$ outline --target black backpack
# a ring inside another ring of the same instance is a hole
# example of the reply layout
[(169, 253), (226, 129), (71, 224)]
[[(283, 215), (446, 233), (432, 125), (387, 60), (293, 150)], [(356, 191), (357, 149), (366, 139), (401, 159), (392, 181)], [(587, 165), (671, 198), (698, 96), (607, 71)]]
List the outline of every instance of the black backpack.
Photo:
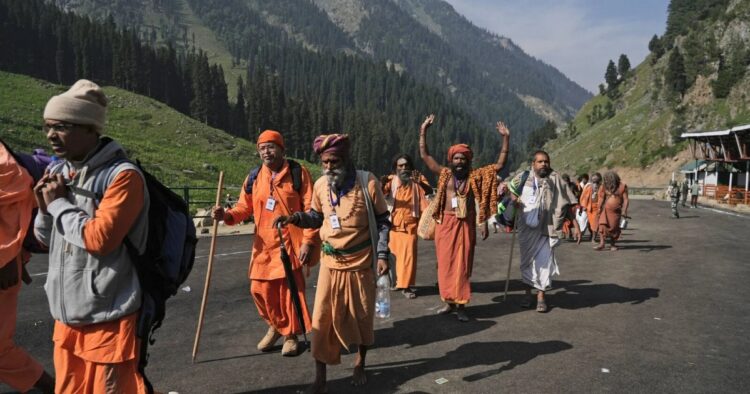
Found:
[[(135, 164), (144, 175), (145, 185), (148, 191), (150, 204), (148, 215), (148, 238), (144, 254), (139, 254), (134, 244), (126, 237), (124, 242), (135, 265), (142, 290), (142, 305), (139, 313), (137, 334), (141, 341), (140, 356), (138, 368), (150, 393), (154, 391), (144, 372), (148, 362), (148, 345), (154, 343), (153, 333), (161, 326), (165, 316), (167, 299), (175, 295), (181, 285), (187, 278), (193, 266), (197, 241), (196, 232), (187, 204), (182, 198), (157, 180), (154, 176), (143, 169), (139, 161)], [(97, 202), (101, 200), (115, 170), (118, 165), (124, 162), (132, 162), (124, 158), (119, 158), (110, 163), (108, 170), (98, 173), (94, 183), (94, 192)]]
[[(302, 186), (302, 169), (300, 164), (293, 160), (287, 159), (292, 178), (293, 188), (298, 194)], [(250, 171), (248, 175), (248, 180), (245, 187), (245, 194), (251, 195), (255, 183), (257, 179), (258, 174), (260, 170), (260, 167), (253, 167)]]

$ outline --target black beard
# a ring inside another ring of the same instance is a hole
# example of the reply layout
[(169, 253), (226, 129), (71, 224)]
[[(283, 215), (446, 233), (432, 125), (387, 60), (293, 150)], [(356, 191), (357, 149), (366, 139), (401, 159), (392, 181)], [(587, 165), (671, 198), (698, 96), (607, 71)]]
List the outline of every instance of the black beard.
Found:
[(401, 182), (404, 183), (409, 183), (411, 180), (411, 173), (408, 171), (402, 171), (398, 173), (398, 176)]
[(464, 166), (461, 170), (456, 169), (456, 166), (452, 165), (450, 167), (453, 174), (457, 179), (463, 179), (467, 178), (468, 175), (470, 170), (468, 166)]
[(542, 168), (542, 169), (537, 170), (536, 175), (540, 178), (545, 178), (549, 176), (551, 172), (551, 169), (546, 168)]

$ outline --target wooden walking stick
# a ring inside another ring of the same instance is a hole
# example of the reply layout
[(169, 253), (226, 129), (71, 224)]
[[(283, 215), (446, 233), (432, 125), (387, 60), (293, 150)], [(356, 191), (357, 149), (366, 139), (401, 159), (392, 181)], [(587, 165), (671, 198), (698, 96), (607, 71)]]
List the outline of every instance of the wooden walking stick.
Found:
[[(213, 260), (215, 251), (219, 220), (213, 219), (213, 224), (212, 233), (208, 263), (203, 295), (200, 310), (197, 328), (192, 355), (192, 362), (194, 363), (198, 349), (204, 316), (210, 282), (211, 277)], [(215, 206), (220, 206), (223, 187), (224, 176), (224, 172), (220, 171), (216, 197), (216, 202)]]
[(512, 237), (510, 249), (510, 255), (508, 263), (503, 300), (504, 303), (506, 301), (509, 287), (509, 282), (510, 276), (513, 257), (514, 246), (516, 237), (516, 231), (517, 207), (514, 202), (513, 222), (512, 233)]

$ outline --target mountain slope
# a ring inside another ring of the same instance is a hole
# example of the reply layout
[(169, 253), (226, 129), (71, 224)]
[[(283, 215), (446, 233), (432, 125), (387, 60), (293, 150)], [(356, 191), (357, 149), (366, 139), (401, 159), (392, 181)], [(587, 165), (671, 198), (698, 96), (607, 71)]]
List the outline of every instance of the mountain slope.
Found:
[[(612, 93), (600, 94), (584, 105), (568, 128), (556, 139), (546, 144), (557, 169), (579, 173), (609, 168), (645, 170), (662, 161), (672, 163), (665, 166), (667, 172), (680, 166), (686, 156), (682, 152), (688, 147), (678, 137), (683, 132), (721, 129), (750, 122), (750, 98), (746, 93), (750, 87), (750, 73), (745, 72), (750, 64), (750, 3), (738, 0), (705, 0), (701, 1), (672, 1), (666, 35), (653, 43), (655, 49), (643, 62), (625, 76)], [(675, 57), (681, 57), (682, 67), (675, 66)], [(731, 76), (727, 77), (729, 67), (733, 70)]]
[[(110, 100), (105, 134), (111, 136), (123, 145), (133, 158), (140, 160), (146, 169), (169, 186), (185, 185), (215, 187), (219, 170), (224, 170), (227, 185), (241, 185), (250, 167), (259, 163), (254, 145), (246, 140), (233, 137), (221, 131), (211, 128), (180, 113), (157, 101), (115, 87), (103, 87)], [(28, 151), (39, 146), (48, 150), (48, 143), (41, 129), (43, 109), (50, 97), (65, 91), (64, 87), (21, 75), (0, 71), (0, 137), (15, 149), (21, 151)]]

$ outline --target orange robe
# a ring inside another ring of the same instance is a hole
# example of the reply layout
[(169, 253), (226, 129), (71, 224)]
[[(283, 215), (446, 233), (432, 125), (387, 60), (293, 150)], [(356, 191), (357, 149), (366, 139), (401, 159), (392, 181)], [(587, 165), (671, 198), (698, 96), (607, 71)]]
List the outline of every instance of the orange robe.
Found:
[(35, 205), (32, 189), (33, 181), (30, 175), (22, 169), (1, 143), (0, 146), (0, 269), (15, 260), (17, 266), (18, 283), (12, 287), (5, 290), (0, 290), (0, 381), (22, 392), (30, 390), (43, 374), (43, 367), (25, 351), (13, 343), (16, 325), (18, 296), (22, 286), (21, 275), (23, 262), (21, 256), (23, 239), (29, 228), (32, 210)]
[[(308, 170), (302, 167), (301, 187), (299, 192), (294, 190), (289, 164), (285, 162), (280, 171), (274, 175), (267, 166), (261, 166), (252, 189), (252, 195), (245, 193), (246, 179), (238, 201), (234, 208), (226, 211), (225, 220), (226, 224), (233, 225), (253, 216), (256, 228), (248, 276), (251, 282), (250, 291), (260, 316), (280, 334), (286, 336), (303, 333), (290, 294), (284, 269), (281, 261), (280, 244), (277, 229), (273, 227), (273, 221), (276, 217), (310, 209), (312, 194), (312, 180)], [(310, 332), (311, 322), (305, 295), (305, 283), (301, 263), (298, 257), (302, 243), (314, 246), (308, 257), (313, 265), (318, 262), (319, 248), (318, 231), (313, 229), (300, 229), (294, 226), (286, 226), (283, 231), (286, 249), (290, 256), (303, 312), (306, 330)], [(275, 202), (272, 210), (267, 209), (267, 202), (271, 197)]]
[[(136, 323), (138, 312), (112, 321), (81, 326), (72, 326), (56, 321), (53, 334), (54, 349), (53, 354), (55, 369), (55, 393), (60, 394), (112, 392), (133, 393), (146, 393), (143, 377), (137, 372), (139, 341), (136, 335)], [(118, 174), (108, 187), (96, 212), (96, 216), (85, 223), (83, 235), (86, 251), (92, 254), (108, 254), (121, 244), (135, 222), (144, 204), (144, 182), (140, 175), (132, 170), (124, 170)]]
[[(372, 248), (370, 244), (369, 222), (362, 189), (357, 182), (352, 190), (340, 199), (339, 205), (334, 208), (329, 197), (330, 193), (326, 178), (322, 177), (315, 182), (312, 209), (323, 214), (324, 218), (320, 233), (321, 240), (328, 243), (335, 249), (360, 249), (351, 253), (340, 255), (322, 255), (313, 314), (313, 327), (312, 354), (315, 359), (326, 364), (339, 364), (341, 348), (347, 349), (352, 345), (370, 345), (374, 343), (375, 288), (375, 275), (372, 265)], [(371, 173), (368, 184), (368, 191), (373, 202), (376, 215), (387, 212), (387, 206), (378, 182)], [(342, 228), (333, 230), (330, 219), (334, 211), (338, 217)]]
[[(428, 203), (424, 190), (413, 182), (409, 185), (403, 185), (392, 180), (384, 185), (384, 194), (393, 196), (393, 207), (391, 217), (392, 227), (389, 236), (389, 249), (395, 257), (396, 281), (396, 288), (404, 289), (414, 285), (416, 276), (416, 264), (418, 248), (417, 228), (421, 214), (427, 207)], [(430, 185), (423, 175), (419, 181), (424, 184)]]
[(601, 193), (599, 199), (599, 206), (603, 208), (599, 217), (599, 232), (601, 236), (608, 236), (615, 240), (619, 239), (621, 232), (620, 224), (623, 204), (623, 196), (627, 190), (626, 184), (622, 183), (614, 193)]
[(603, 188), (600, 184), (596, 195), (593, 195), (593, 184), (589, 183), (583, 189), (580, 199), (580, 204), (586, 211), (591, 232), (593, 233), (598, 231), (599, 201), (599, 196), (603, 194)]
[[(457, 218), (454, 212), (445, 211), (446, 201), (447, 182), (453, 178), (450, 170), (446, 168), (441, 172), (437, 190), (438, 208), (434, 215), (437, 222), (436, 226), (435, 241), (438, 270), (438, 281), (441, 298), (445, 302), (457, 304), (468, 304), (471, 298), (470, 279), (473, 268), (474, 251), (476, 243), (476, 225), (483, 222), (491, 216), (493, 208), (497, 206), (497, 180), (494, 165), (489, 165), (472, 171), (468, 176), (469, 186), (466, 217), (462, 219)], [(478, 213), (475, 208), (475, 201), (479, 208)]]

